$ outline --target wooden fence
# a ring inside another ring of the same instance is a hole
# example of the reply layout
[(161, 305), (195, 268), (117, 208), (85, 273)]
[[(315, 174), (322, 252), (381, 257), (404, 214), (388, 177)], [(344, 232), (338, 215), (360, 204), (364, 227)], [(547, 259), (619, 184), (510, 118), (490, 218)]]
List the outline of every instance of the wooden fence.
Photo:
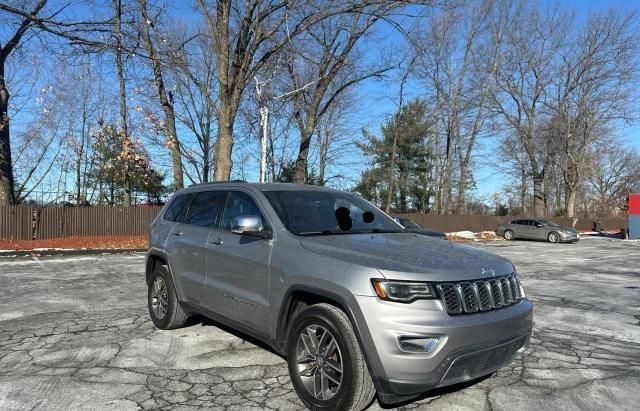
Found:
[[(118, 236), (145, 235), (151, 222), (159, 212), (160, 207), (107, 207), (95, 206), (89, 207), (45, 208), (41, 209), (28, 207), (17, 206), (15, 207), (0, 207), (0, 239), (9, 239), (24, 240), (82, 236)], [(399, 216), (409, 218), (423, 226), (446, 232), (463, 231), (494, 231), (499, 224), (517, 218), (506, 216), (474, 215), (393, 214)], [(598, 219), (600, 229), (609, 230), (618, 230), (628, 225), (625, 217)], [(594, 218), (582, 218), (577, 220), (576, 229), (584, 231), (593, 229)], [(570, 218), (548, 218), (564, 226), (573, 226)]]
[(29, 207), (0, 207), (0, 239), (32, 240), (34, 231), (33, 222), (33, 209)]
[(5, 239), (28, 240), (34, 239), (38, 240), (65, 237), (88, 236), (119, 236), (142, 235), (147, 234), (149, 225), (158, 213), (161, 207), (83, 207), (45, 208), (41, 209), (17, 206), (18, 207), (0, 207), (0, 238)]

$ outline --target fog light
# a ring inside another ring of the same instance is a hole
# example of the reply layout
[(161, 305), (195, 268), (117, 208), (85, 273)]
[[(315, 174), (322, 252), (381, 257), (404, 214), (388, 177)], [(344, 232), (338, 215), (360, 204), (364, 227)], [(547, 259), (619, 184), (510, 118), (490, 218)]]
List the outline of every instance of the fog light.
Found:
[(438, 344), (440, 338), (434, 337), (399, 337), (398, 341), (400, 347), (402, 351), (414, 353), (428, 353), (434, 350)]

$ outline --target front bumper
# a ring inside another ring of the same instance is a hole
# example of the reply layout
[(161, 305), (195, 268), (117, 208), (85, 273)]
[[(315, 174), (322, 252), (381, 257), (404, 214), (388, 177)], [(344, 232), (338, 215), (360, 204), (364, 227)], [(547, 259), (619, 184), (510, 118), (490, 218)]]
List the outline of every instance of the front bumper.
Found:
[(562, 232), (560, 233), (561, 241), (566, 242), (576, 242), (580, 240), (580, 236), (579, 233), (568, 233)]
[[(377, 369), (370, 370), (382, 401), (388, 403), (403, 401), (419, 395), (431, 389), (472, 380), (491, 373), (510, 362), (515, 353), (524, 351), (528, 346), (532, 328), (532, 303), (525, 298), (508, 307), (480, 313), (451, 316), (446, 313), (440, 300), (419, 300), (409, 304), (404, 304), (382, 301), (376, 297), (358, 296), (357, 300), (371, 335), (371, 346), (365, 348), (367, 354), (373, 349), (380, 361)], [(399, 336), (439, 337), (437, 348), (428, 353), (408, 353), (401, 350), (398, 343)]]

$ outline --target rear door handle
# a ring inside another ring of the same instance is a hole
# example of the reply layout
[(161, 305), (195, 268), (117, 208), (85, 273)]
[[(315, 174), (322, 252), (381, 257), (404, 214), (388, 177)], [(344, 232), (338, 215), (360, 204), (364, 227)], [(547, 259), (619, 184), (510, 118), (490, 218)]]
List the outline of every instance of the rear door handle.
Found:
[(181, 236), (183, 233), (181, 231), (175, 231), (177, 232), (172, 232), (170, 233), (176, 236)]
[(223, 244), (223, 240), (220, 238), (214, 238), (216, 239), (211, 239), (209, 242), (216, 245), (221, 245)]

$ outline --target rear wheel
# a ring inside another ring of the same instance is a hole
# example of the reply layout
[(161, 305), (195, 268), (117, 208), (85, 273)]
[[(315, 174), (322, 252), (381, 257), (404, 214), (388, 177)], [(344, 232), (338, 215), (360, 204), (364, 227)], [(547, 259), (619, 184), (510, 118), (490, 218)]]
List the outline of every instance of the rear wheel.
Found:
[(148, 306), (150, 316), (155, 326), (161, 329), (173, 329), (183, 327), (189, 317), (182, 308), (178, 300), (170, 275), (166, 266), (162, 265), (157, 265), (149, 279), (148, 286)]
[(556, 232), (552, 232), (548, 234), (548, 241), (551, 243), (558, 243), (560, 240), (560, 235)]
[(287, 351), (289, 371), (294, 388), (305, 405), (312, 410), (362, 410), (370, 404), (375, 395), (375, 389), (350, 321), (342, 310), (327, 304), (317, 304), (304, 309), (295, 319), (288, 337)]
[(512, 230), (505, 230), (504, 234), (504, 238), (507, 240), (514, 240), (515, 238), (515, 236)]

